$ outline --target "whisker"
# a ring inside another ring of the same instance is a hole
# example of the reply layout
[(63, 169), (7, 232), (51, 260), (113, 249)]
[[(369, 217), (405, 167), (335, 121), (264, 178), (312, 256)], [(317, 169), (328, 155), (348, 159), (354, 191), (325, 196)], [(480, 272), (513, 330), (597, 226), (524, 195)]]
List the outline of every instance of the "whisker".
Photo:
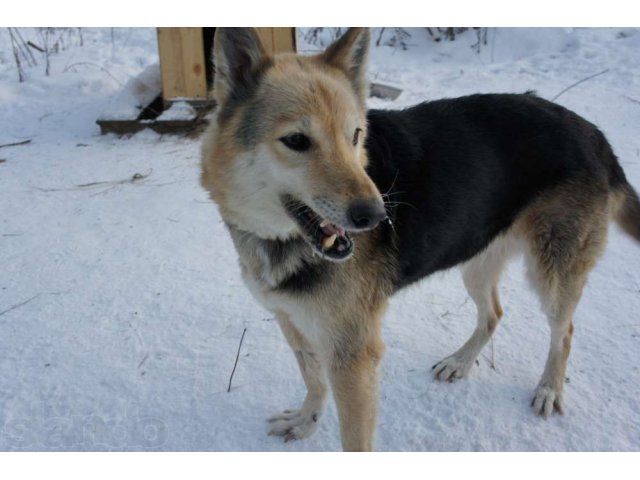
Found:
[(415, 206), (407, 202), (395, 201), (388, 202), (390, 201), (386, 202), (385, 203), (384, 201), (385, 205), (389, 205), (392, 207), (394, 207), (400, 205), (406, 205), (416, 210), (419, 210)]
[(392, 221), (390, 217), (387, 217), (386, 220), (388, 225), (389, 225), (396, 236), (397, 238), (398, 236), (398, 234)]
[(400, 171), (401, 170), (397, 169), (396, 174), (389, 189), (385, 192), (385, 195), (388, 195), (389, 193), (393, 188), (398, 177)]
[(397, 195), (405, 193), (408, 193), (404, 191), (397, 191), (395, 192), (380, 194), (384, 197), (391, 197), (393, 195)]

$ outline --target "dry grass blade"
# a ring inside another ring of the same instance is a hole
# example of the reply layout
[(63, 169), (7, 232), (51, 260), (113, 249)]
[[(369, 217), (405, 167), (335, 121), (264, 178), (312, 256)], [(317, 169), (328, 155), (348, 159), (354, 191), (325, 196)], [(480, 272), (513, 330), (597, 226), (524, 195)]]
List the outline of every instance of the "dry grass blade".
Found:
[(1, 143), (0, 148), (6, 147), (10, 147), (24, 145), (31, 143), (31, 141), (33, 140), (29, 139), (27, 140), (26, 140), (18, 142), (6, 144), (2, 144)]
[(228, 392), (229, 393), (231, 389), (232, 380), (238, 363), (241, 348), (244, 337), (247, 329), (245, 328), (244, 328), (240, 341), (235, 361), (233, 369), (230, 376), (227, 393)]
[(610, 69), (605, 69), (605, 70), (582, 79), (569, 86), (564, 89), (551, 99), (551, 101), (554, 101), (563, 94), (569, 90), (580, 84), (596, 77), (604, 74), (610, 71), (608, 70)]
[(7, 313), (27, 304), (40, 296), (42, 294), (37, 294), (24, 301), (17, 304), (13, 305), (5, 310), (4, 310), (0, 312), (0, 316), (1, 316)]

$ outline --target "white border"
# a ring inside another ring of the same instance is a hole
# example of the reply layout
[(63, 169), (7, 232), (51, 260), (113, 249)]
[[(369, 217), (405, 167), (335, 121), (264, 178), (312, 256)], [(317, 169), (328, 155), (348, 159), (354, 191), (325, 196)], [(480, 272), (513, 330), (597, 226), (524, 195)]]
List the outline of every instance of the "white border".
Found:
[(474, 26), (640, 26), (640, 15), (631, 0), (611, 0), (595, 2), (580, 1), (540, 0), (529, 2), (514, 0), (376, 0), (361, 1), (331, 0), (258, 0), (208, 1), (182, 0), (176, 4), (161, 2), (134, 2), (130, 0), (109, 0), (105, 2), (96, 2), (72, 0), (33, 0), (28, 2), (11, 2), (3, 9), (0, 26), (207, 26), (301, 26), (320, 25), (339, 26), (354, 25), (381, 26), (385, 25), (412, 26), (439, 25)]
[(367, 478), (388, 480), (421, 478), (432, 479), (482, 478), (520, 480), (547, 478), (614, 478), (618, 480), (634, 479), (640, 465), (640, 455), (635, 453), (574, 453), (570, 454), (510, 453), (379, 453), (375, 454), (309, 453), (250, 453), (89, 453), (77, 454), (57, 453), (17, 454), (0, 454), (3, 476), (7, 478), (47, 478), (54, 475), (70, 480), (133, 479), (197, 479), (202, 478), (263, 479), (267, 478), (307, 480), (341, 478), (352, 479)]

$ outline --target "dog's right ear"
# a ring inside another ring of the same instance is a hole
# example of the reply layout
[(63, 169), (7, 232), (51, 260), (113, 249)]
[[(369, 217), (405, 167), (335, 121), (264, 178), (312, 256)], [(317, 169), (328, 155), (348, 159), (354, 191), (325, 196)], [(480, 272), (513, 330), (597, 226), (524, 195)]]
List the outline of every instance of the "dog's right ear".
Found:
[(220, 27), (215, 30), (213, 54), (214, 74), (214, 95), (218, 104), (223, 104), (230, 98), (243, 99), (257, 85), (260, 72), (269, 60), (258, 34), (253, 28), (228, 28)]

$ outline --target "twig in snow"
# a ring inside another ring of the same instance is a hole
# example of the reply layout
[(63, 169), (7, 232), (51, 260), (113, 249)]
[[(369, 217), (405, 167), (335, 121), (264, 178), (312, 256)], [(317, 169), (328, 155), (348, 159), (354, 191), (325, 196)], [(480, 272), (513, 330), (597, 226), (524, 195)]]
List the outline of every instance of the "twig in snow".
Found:
[(79, 66), (90, 66), (95, 67), (99, 69), (108, 75), (121, 86), (125, 85), (109, 71), (105, 68), (95, 63), (83, 61), (84, 62), (78, 62), (68, 65), (64, 67), (63, 72), (67, 72), (72, 68)]
[(42, 53), (45, 53), (45, 50), (37, 45), (30, 41), (28, 41), (27, 44), (29, 46), (32, 48), (33, 48)]
[(621, 95), (625, 98), (634, 103), (639, 104), (640, 104), (640, 100), (638, 100), (629, 96), (625, 95)]
[(35, 295), (24, 301), (14, 305), (5, 310), (0, 312), (0, 316), (1, 316), (7, 313), (25, 305), (42, 295), (59, 295), (64, 294), (69, 292), (69, 290), (65, 291), (51, 292), (42, 292)]
[(111, 189), (119, 185), (128, 184), (134, 184), (150, 176), (152, 170), (151, 168), (147, 174), (135, 173), (129, 178), (123, 180), (90, 182), (90, 183), (76, 185), (72, 188), (50, 188), (52, 189), (38, 187), (34, 187), (36, 190), (44, 192), (71, 191), (77, 190), (85, 188), (90, 188), (104, 186), (108, 186), (104, 191)]
[(378, 38), (376, 42), (376, 46), (379, 46), (384, 32), (385, 31), (385, 27), (382, 27), (379, 34)]
[[(495, 362), (494, 340), (492, 336), (491, 341), (491, 354), (489, 359), (484, 353), (482, 353), (482, 357), (488, 362), (491, 369), (495, 371), (497, 371), (495, 363)], [(480, 363), (476, 358), (476, 365), (480, 366)]]
[(16, 65), (17, 70), (20, 83), (24, 82), (25, 78), (24, 71), (20, 58), (20, 51), (15, 37), (11, 28), (8, 29), (12, 45), (12, 49)]
[(492, 336), (491, 341), (491, 365), (490, 365), (493, 370), (496, 370), (495, 363), (495, 357), (494, 344), (494, 340)]
[(32, 67), (38, 64), (36, 59), (32, 52), (27, 48), (27, 43), (22, 36), (19, 28), (13, 27), (13, 31), (16, 37), (18, 42), (18, 46), (22, 54), (24, 59), (27, 61), (28, 65)]
[(148, 358), (149, 356), (148, 352), (144, 357), (139, 363), (137, 367), (139, 370)]
[(84, 188), (91, 187), (108, 184), (111, 185), (117, 185), (129, 183), (134, 183), (137, 181), (147, 178), (151, 174), (151, 170), (146, 174), (135, 173), (131, 178), (123, 180), (113, 181), (102, 181), (76, 185), (76, 187), (80, 188)]
[(244, 337), (247, 329), (245, 328), (244, 328), (240, 341), (235, 361), (233, 369), (230, 376), (227, 393), (229, 393), (231, 388), (232, 381), (237, 365), (239, 358), (241, 348)]
[(5, 310), (1, 312), (0, 311), (0, 316), (1, 316), (7, 313), (27, 304), (42, 295), (40, 292), (39, 294), (35, 295), (28, 299), (24, 301), (14, 305)]
[(551, 99), (551, 101), (554, 101), (564, 93), (574, 87), (580, 84), (596, 77), (604, 74), (609, 72), (609, 69), (605, 69), (605, 70), (582, 79), (569, 86), (564, 89)]
[(27, 144), (31, 143), (32, 139), (28, 139), (20, 142), (11, 143), (7, 144), (2, 144), (1, 143), (0, 148), (7, 147), (18, 146)]

